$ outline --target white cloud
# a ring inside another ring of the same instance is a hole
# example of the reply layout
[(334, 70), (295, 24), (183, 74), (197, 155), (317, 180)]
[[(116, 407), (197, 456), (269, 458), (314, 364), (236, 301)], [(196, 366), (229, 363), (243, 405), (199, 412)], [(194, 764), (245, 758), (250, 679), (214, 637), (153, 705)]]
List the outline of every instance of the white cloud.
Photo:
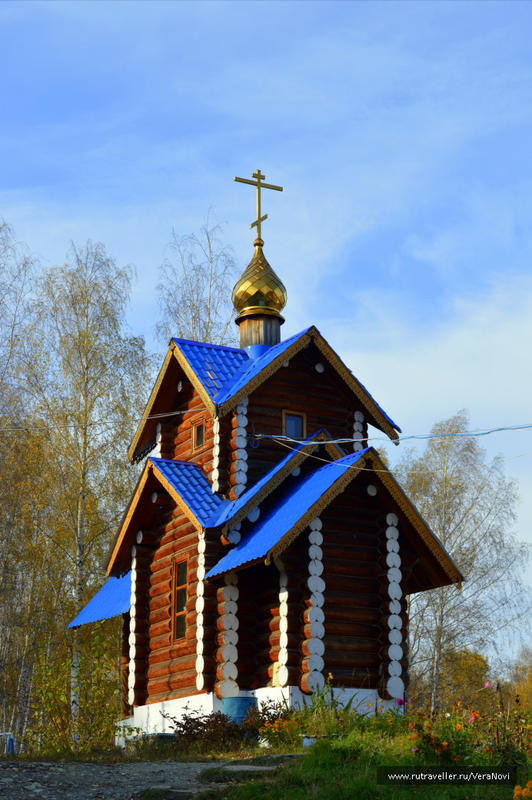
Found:
[[(455, 301), (453, 313), (447, 322), (422, 333), (401, 316), (400, 305), (391, 293), (381, 303), (376, 296), (360, 298), (367, 311), (366, 320), (371, 317), (369, 305), (376, 310), (373, 325), (356, 326), (356, 332), (337, 329), (330, 338), (331, 343), (383, 407), (401, 426), (405, 434), (427, 434), (435, 422), (449, 417), (462, 408), (469, 410), (471, 430), (484, 430), (492, 427), (532, 424), (532, 370), (529, 350), (532, 339), (532, 277), (513, 277), (506, 285), (501, 275), (501, 283), (473, 299)], [(521, 499), (517, 529), (519, 537), (532, 544), (532, 430), (498, 433), (482, 438), (481, 442), (491, 456), (501, 453), (505, 456), (507, 475), (518, 479)], [(377, 328), (379, 333), (376, 347), (371, 332)], [(532, 564), (529, 564), (528, 579), (532, 584)], [(392, 457), (399, 455), (394, 448), (388, 448)]]

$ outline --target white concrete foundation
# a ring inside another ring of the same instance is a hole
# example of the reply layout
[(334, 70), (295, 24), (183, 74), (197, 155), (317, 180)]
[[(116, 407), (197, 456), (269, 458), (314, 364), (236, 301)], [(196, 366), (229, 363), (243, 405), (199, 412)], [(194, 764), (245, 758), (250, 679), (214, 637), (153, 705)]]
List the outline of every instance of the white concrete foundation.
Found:
[[(162, 733), (171, 733), (173, 730), (171, 721), (162, 716), (162, 713), (178, 718), (185, 713), (209, 714), (222, 711), (222, 702), (213, 692), (199, 694), (177, 699), (135, 707), (133, 716), (123, 720), (117, 724), (116, 746), (124, 746), (126, 740), (135, 736)], [(395, 700), (386, 701), (379, 699), (377, 689), (332, 688), (332, 698), (344, 705), (354, 696), (351, 711), (366, 715), (375, 714), (377, 707), (382, 711), (399, 708)], [(311, 704), (311, 695), (305, 695), (297, 686), (288, 686), (284, 687), (265, 687), (254, 690), (240, 690), (239, 696), (249, 696), (257, 698), (259, 706), (266, 702), (287, 703), (292, 709), (303, 708)]]

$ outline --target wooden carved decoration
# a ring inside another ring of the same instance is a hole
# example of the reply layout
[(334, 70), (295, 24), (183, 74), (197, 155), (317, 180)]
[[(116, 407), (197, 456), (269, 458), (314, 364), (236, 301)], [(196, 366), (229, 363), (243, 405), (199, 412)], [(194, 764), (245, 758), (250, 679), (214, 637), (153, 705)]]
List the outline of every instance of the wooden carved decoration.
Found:
[(321, 531), (322, 523), (319, 518), (315, 518), (310, 524), (309, 543), (308, 553), (309, 557), (307, 586), (310, 593), (304, 615), (304, 632), (302, 648), (303, 650), (301, 688), (305, 693), (309, 693), (316, 689), (323, 689), (325, 682), (323, 674), (324, 662), (324, 615), (323, 611), (325, 583), (322, 577), (323, 569), (321, 544), (323, 540)]

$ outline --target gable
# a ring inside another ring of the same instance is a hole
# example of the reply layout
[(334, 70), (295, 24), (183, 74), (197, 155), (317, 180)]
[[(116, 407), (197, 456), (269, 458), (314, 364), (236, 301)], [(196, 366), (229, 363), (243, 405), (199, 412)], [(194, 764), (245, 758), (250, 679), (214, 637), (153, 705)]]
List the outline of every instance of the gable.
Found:
[(324, 445), (333, 459), (338, 458), (338, 452), (334, 445), (329, 445), (327, 432), (321, 430), (306, 439), (304, 443), (290, 449), (284, 457), (279, 461), (258, 481), (254, 483), (239, 497), (232, 501), (225, 502), (209, 520), (209, 527), (222, 527), (222, 534), (240, 522), (279, 486), (283, 483), (290, 474), (299, 469), (308, 456), (313, 454), (320, 444)]
[[(132, 463), (136, 463), (142, 460), (156, 445), (156, 430), (159, 423), (177, 422), (179, 415), (180, 406), (187, 405), (191, 400), (195, 389), (188, 380), (185, 372), (175, 355), (174, 350), (171, 346), (166, 355), (156, 380), (127, 454), (128, 460)], [(181, 381), (182, 387), (181, 393), (178, 388)]]
[(148, 459), (127, 510), (123, 518), (109, 556), (107, 567), (108, 574), (117, 574), (129, 568), (129, 554), (138, 530), (150, 529), (159, 509), (159, 503), (153, 501), (162, 491), (168, 497), (166, 502), (177, 505), (198, 531), (208, 525), (209, 518), (217, 513), (224, 502), (217, 494), (213, 493), (209, 482), (200, 468), (195, 463), (153, 458)]
[(390, 473), (373, 448), (368, 448), (320, 467), (302, 478), (286, 492), (281, 492), (267, 514), (253, 526), (247, 535), (212, 568), (206, 577), (212, 578), (230, 571), (242, 568), (262, 560), (268, 563), (273, 558), (279, 556), (300, 533), (307, 528), (311, 520), (330, 506), (333, 500), (355, 480), (363, 480), (359, 476), (364, 474), (364, 480), (379, 483), (391, 502), (398, 507), (408, 522), (407, 534), (411, 548), (418, 556), (421, 563), (418, 569), (427, 573), (428, 585), (423, 585), (423, 580), (411, 579), (410, 592), (463, 581), (463, 577), (451, 558)]
[(351, 372), (314, 326), (269, 348), (265, 353), (254, 361), (223, 390), (216, 397), (219, 415), (223, 415), (233, 408), (245, 397), (260, 386), (271, 376), (311, 343), (317, 347), (326, 361), (343, 381), (349, 391), (355, 395), (367, 413), (367, 421), (383, 431), (393, 440), (397, 439), (401, 429), (383, 410), (370, 394), (366, 388)]
[[(263, 560), (267, 563), (274, 557), (278, 555), (307, 527), (309, 522), (339, 493), (365, 463), (363, 457), (368, 451), (364, 450), (330, 463), (305, 476), (287, 491), (283, 492), (268, 513), (254, 525), (252, 531), (214, 566), (206, 576), (207, 579)], [(350, 467), (355, 468), (351, 475)]]
[(153, 439), (157, 415), (167, 418), (175, 414), (177, 401), (175, 385), (181, 375), (186, 376), (198, 394), (211, 417), (226, 415), (294, 357), (311, 343), (315, 345), (322, 357), (344, 384), (348, 392), (352, 393), (365, 411), (366, 421), (383, 431), (393, 440), (397, 440), (400, 428), (383, 410), (360, 381), (351, 372), (314, 326), (269, 348), (256, 359), (251, 359), (245, 350), (173, 338), (128, 453), (129, 460), (140, 459)]

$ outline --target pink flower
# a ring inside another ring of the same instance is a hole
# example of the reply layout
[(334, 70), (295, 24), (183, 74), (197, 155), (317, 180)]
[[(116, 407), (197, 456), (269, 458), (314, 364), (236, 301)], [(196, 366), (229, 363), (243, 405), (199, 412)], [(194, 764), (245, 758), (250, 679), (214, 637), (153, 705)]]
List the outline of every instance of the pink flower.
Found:
[(401, 706), (400, 707), (404, 705), (404, 701), (400, 698), (397, 698), (396, 701), (397, 706)]
[(486, 681), (484, 685), (484, 688), (490, 688), (490, 681)]

